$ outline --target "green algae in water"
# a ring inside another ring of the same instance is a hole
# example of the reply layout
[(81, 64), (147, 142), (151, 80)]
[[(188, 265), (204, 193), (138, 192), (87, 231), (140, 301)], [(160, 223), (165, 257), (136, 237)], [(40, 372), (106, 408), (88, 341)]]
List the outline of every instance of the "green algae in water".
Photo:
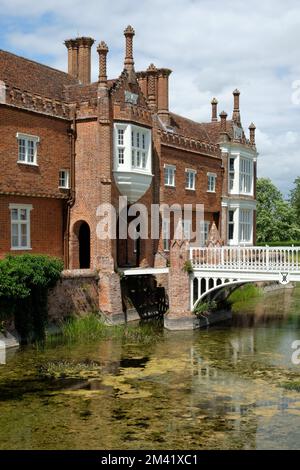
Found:
[(153, 328), (152, 341), (149, 330), (145, 342), (140, 334), (107, 337), (89, 342), (82, 341), (48, 345), (44, 348), (24, 347), (0, 367), (0, 449), (233, 449), (300, 448), (300, 403), (299, 392), (283, 388), (282, 384), (299, 381), (299, 367), (291, 363), (291, 341), (300, 338), (300, 290), (287, 292), (263, 296), (254, 303), (244, 302), (231, 322), (201, 331), (169, 332)]

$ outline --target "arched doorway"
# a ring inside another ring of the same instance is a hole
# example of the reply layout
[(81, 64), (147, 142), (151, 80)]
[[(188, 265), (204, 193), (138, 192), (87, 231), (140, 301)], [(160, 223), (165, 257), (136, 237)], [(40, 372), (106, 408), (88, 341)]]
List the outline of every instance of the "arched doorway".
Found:
[(86, 222), (82, 222), (79, 228), (78, 236), (79, 246), (79, 268), (82, 269), (86, 269), (90, 268), (90, 230), (89, 226)]

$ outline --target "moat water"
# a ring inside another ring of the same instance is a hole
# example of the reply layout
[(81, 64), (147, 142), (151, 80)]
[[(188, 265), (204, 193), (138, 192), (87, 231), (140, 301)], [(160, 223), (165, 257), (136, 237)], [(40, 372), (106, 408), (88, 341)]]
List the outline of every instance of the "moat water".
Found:
[[(300, 391), (286, 389), (286, 384), (300, 382), (300, 365), (293, 365), (291, 358), (294, 351), (291, 346), (294, 340), (300, 340), (300, 287), (267, 295), (236, 305), (232, 320), (206, 330), (183, 332), (167, 332), (160, 327), (149, 341), (135, 341), (124, 338), (105, 340), (88, 344), (53, 344), (45, 348), (25, 347), (0, 359), (7, 364), (0, 365), (0, 449), (245, 449), (300, 449)], [(60, 362), (72, 364), (73, 373), (54, 378), (46, 378), (41, 371), (55, 369)]]

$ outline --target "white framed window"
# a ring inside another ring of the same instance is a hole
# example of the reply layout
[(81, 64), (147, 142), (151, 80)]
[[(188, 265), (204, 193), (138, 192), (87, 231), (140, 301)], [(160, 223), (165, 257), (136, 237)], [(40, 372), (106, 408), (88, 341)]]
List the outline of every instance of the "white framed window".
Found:
[(186, 183), (185, 188), (191, 190), (195, 190), (195, 189), (196, 171), (191, 169), (187, 169), (185, 170), (186, 178)]
[(163, 250), (165, 251), (169, 251), (170, 247), (170, 220), (168, 219), (163, 219), (162, 224), (162, 232), (163, 246)]
[(16, 204), (10, 204), (9, 207), (11, 215), (11, 250), (26, 250), (31, 249), (30, 230), (30, 213), (32, 209), (32, 205)]
[(151, 158), (151, 130), (149, 129), (132, 124), (127, 124), (119, 122), (114, 124), (114, 171), (130, 172), (131, 171), (151, 174), (152, 159)]
[(207, 173), (208, 182), (207, 191), (210, 192), (215, 192), (216, 190), (216, 177), (217, 177), (215, 173)]
[(133, 129), (132, 134), (132, 166), (133, 168), (137, 168), (146, 169), (147, 165), (147, 137), (145, 132), (138, 131)]
[(240, 161), (240, 192), (243, 193), (251, 193), (252, 183), (252, 167), (253, 165), (251, 160), (247, 158), (241, 158)]
[(234, 187), (235, 169), (235, 158), (230, 157), (229, 160), (229, 166), (228, 170), (229, 180), (229, 191), (232, 191)]
[(228, 240), (231, 241), (234, 239), (234, 210), (229, 210), (228, 213)]
[(69, 170), (61, 169), (59, 172), (59, 188), (69, 189), (70, 185), (69, 184)]
[(16, 135), (18, 143), (18, 163), (33, 165), (37, 165), (37, 145), (39, 142), (39, 137), (20, 133), (17, 133)]
[(250, 209), (240, 209), (239, 214), (239, 221), (240, 237), (240, 241), (243, 242), (250, 242), (251, 240), (252, 224), (251, 218), (252, 212)]
[(165, 165), (164, 168), (164, 182), (165, 186), (170, 186), (175, 187), (175, 175), (176, 167), (172, 165)]
[(207, 221), (205, 220), (200, 222), (200, 229), (201, 243), (204, 247), (205, 246), (208, 239), (210, 227), (210, 221)]

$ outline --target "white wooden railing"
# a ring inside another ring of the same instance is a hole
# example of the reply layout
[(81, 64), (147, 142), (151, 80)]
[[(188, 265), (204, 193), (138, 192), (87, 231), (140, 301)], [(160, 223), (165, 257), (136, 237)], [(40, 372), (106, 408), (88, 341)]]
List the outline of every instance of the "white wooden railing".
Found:
[(219, 270), (242, 271), (263, 271), (280, 272), (287, 271), (300, 272), (300, 247), (259, 247), (255, 246), (249, 247), (226, 247), (212, 247), (190, 248), (190, 259), (194, 269), (205, 270)]

